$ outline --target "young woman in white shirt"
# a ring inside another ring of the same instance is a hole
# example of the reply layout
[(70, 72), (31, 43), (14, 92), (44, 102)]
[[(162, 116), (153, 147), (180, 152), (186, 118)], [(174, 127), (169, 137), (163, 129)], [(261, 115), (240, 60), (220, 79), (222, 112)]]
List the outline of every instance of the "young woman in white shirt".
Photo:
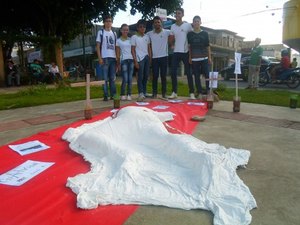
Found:
[(129, 30), (129, 26), (126, 24), (122, 24), (120, 29), (121, 35), (117, 40), (116, 45), (116, 50), (117, 64), (120, 70), (122, 75), (121, 94), (121, 100), (131, 100), (132, 84), (132, 79), (134, 68), (134, 64), (133, 57), (131, 51), (131, 40), (129, 36), (128, 37)]

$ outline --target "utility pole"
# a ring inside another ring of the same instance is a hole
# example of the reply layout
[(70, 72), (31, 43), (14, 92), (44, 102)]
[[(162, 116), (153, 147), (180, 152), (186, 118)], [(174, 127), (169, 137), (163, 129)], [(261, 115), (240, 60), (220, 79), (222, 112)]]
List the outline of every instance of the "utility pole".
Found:
[(83, 66), (85, 70), (86, 68), (86, 61), (85, 46), (85, 16), (83, 12), (83, 25), (82, 36), (83, 56)]

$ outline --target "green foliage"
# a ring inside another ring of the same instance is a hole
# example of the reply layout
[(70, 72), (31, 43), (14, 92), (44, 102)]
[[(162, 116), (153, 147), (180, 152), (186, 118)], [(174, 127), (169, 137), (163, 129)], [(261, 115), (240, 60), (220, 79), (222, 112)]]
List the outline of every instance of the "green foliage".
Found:
[(174, 14), (175, 10), (183, 4), (183, 0), (164, 1), (158, 0), (142, 0), (144, 1), (138, 0), (130, 0), (131, 12), (132, 16), (133, 15), (138, 11), (142, 14), (144, 19), (150, 19), (154, 16), (155, 10), (156, 8), (160, 8), (167, 9), (167, 11), (168, 15), (173, 14)]
[(226, 84), (222, 83), (220, 83), (218, 84), (218, 88), (215, 90), (219, 92), (221, 91), (225, 91), (227, 87)]
[[(4, 19), (0, 20), (0, 39), (2, 42), (3, 52), (9, 52), (9, 55), (4, 56), (4, 62), (11, 54), (11, 50), (16, 42), (36, 47), (42, 49), (43, 54), (45, 61), (55, 61), (57, 52), (52, 49), (56, 50), (58, 45), (68, 44), (80, 34), (87, 34), (90, 30), (95, 22), (102, 22), (102, 15), (109, 14), (114, 17), (119, 10), (126, 10), (126, 6), (127, 0), (112, 0), (108, 1), (104, 0), (74, 0), (70, 1), (52, 0), (38, 0), (30, 0), (24, 1), (12, 0), (6, 4), (2, 4), (0, 8), (0, 14)], [(130, 0), (131, 14), (135, 14), (138, 10), (143, 16), (143, 18), (148, 18), (153, 16), (156, 8), (158, 7), (166, 9), (168, 13), (173, 13), (176, 8), (182, 5), (182, 0), (172, 0), (162, 2), (158, 0)], [(58, 66), (62, 66), (62, 62), (57, 62)]]
[[(88, 29), (92, 27), (93, 22), (101, 22), (103, 14), (109, 14), (114, 17), (119, 10), (126, 10), (126, 6), (127, 0), (112, 0), (108, 1), (104, 0), (77, 0), (69, 1), (53, 0), (49, 1), (41, 0), (40, 1), (32, 0), (22, 1), (12, 0), (7, 4), (2, 4), (0, 11), (2, 18), (8, 18), (0, 21), (0, 39), (9, 41), (12, 43), (19, 41), (28, 41), (40, 44), (58, 41), (67, 44), (77, 36), (83, 32), (87, 32)], [(145, 19), (154, 15), (155, 9), (158, 7), (167, 9), (168, 12), (173, 13), (176, 8), (182, 5), (182, 0), (163, 1), (155, 0), (130, 0), (131, 12), (133, 14), (139, 10)]]

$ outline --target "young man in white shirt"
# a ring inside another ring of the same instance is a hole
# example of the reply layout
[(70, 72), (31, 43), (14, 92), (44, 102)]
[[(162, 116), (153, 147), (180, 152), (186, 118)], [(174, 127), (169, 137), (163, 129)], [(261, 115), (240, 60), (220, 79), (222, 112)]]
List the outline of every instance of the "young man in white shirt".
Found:
[(105, 82), (103, 86), (104, 94), (104, 101), (108, 101), (108, 84), (109, 82), (110, 94), (110, 98), (113, 99), (113, 98), (116, 93), (115, 78), (116, 74), (116, 40), (117, 38), (115, 32), (112, 31), (112, 23), (113, 21), (111, 16), (108, 15), (103, 18), (104, 24), (104, 29), (99, 30), (97, 34), (96, 41), (96, 49), (99, 62), (99, 63), (103, 68), (103, 74)]
[(154, 29), (151, 31), (147, 33), (150, 38), (152, 53), (152, 70), (153, 74), (152, 87), (152, 97), (155, 98), (157, 97), (157, 86), (159, 74), (161, 77), (162, 93), (162, 97), (166, 99), (166, 78), (168, 62), (168, 39), (170, 34), (170, 30), (166, 30), (162, 28), (162, 21), (160, 17), (156, 15), (153, 19), (153, 23)]
[(188, 83), (190, 96), (191, 99), (195, 99), (193, 87), (193, 81), (189, 63), (189, 57), (187, 39), (187, 33), (191, 31), (192, 31), (192, 27), (190, 23), (187, 23), (182, 21), (182, 17), (184, 16), (184, 9), (180, 8), (179, 7), (176, 11), (175, 17), (176, 19), (176, 23), (171, 26), (171, 35), (173, 35), (175, 40), (174, 51), (172, 58), (172, 67), (171, 71), (172, 85), (172, 94), (168, 97), (172, 99), (177, 98), (177, 69), (179, 65), (180, 61), (182, 61), (184, 65), (184, 70), (187, 76)]

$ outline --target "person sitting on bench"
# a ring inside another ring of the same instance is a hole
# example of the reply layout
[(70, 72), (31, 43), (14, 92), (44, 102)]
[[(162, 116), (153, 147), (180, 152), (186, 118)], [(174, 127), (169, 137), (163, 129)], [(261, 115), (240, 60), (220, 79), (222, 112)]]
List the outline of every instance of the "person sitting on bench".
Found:
[(16, 66), (12, 60), (8, 60), (6, 69), (7, 79), (7, 86), (10, 87), (11, 87), (13, 83), (18, 86), (20, 86), (20, 75)]
[(49, 65), (49, 69), (48, 71), (50, 75), (52, 80), (55, 82), (58, 80), (62, 80), (62, 77), (59, 71), (59, 69), (55, 62), (52, 62), (50, 66)]
[(38, 59), (35, 59), (30, 65), (30, 69), (34, 80), (35, 80), (40, 83), (43, 83), (45, 78), (45, 76), (43, 68), (42, 68)]

